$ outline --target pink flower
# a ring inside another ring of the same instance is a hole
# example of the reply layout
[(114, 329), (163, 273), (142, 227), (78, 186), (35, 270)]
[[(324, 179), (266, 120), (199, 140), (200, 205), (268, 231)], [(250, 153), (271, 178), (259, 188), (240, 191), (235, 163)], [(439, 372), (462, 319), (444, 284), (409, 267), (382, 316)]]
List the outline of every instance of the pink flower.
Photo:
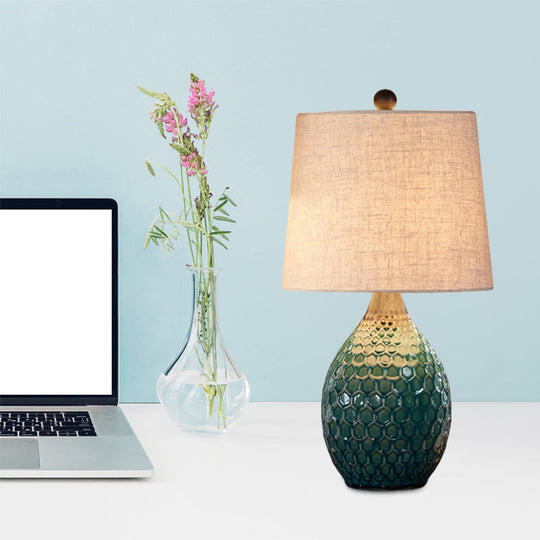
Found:
[(199, 172), (203, 174), (207, 174), (208, 170), (204, 165), (197, 152), (193, 152), (187, 156), (182, 155), (180, 161), (180, 165), (185, 168), (188, 176), (194, 176)]
[(190, 96), (187, 104), (187, 108), (194, 120), (203, 115), (210, 113), (216, 106), (214, 99), (215, 91), (213, 90), (208, 91), (205, 85), (205, 81), (197, 78), (195, 75), (192, 75), (192, 81), (190, 87)]
[[(187, 124), (187, 118), (185, 118), (178, 112), (176, 108), (168, 110), (162, 117), (159, 117), (157, 111), (153, 110), (151, 114), (153, 120), (157, 123), (163, 123), (166, 131), (175, 135), (178, 135), (178, 127), (185, 127)], [(188, 129), (186, 133), (190, 132), (188, 127)], [(173, 137), (173, 142), (176, 142), (174, 138)]]

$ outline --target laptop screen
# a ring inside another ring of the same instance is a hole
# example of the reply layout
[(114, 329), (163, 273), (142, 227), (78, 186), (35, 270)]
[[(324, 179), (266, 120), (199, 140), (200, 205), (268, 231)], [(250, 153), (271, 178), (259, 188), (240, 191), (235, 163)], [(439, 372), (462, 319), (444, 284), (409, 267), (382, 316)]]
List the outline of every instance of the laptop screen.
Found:
[(0, 208), (0, 396), (111, 396), (113, 392), (113, 353), (114, 349), (113, 324), (113, 216), (113, 208), (7, 208), (3, 204)]

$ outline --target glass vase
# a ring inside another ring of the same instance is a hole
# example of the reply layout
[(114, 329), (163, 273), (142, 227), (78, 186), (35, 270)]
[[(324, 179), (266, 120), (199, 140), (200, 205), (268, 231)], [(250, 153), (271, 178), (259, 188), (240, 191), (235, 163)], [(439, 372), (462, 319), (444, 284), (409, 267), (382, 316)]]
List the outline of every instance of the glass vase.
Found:
[(225, 432), (236, 420), (248, 403), (250, 390), (246, 377), (233, 362), (222, 340), (216, 317), (216, 282), (219, 269), (188, 267), (193, 282), (193, 306), (190, 330), (185, 344), (169, 366), (159, 377), (157, 389), (159, 398), (169, 417), (184, 430), (211, 433)]

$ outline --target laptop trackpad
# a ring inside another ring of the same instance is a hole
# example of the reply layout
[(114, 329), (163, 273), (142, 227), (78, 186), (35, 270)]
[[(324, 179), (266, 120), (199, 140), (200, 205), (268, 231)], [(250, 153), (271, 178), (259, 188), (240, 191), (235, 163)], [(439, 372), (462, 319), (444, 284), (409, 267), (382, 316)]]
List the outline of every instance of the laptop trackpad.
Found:
[(17, 438), (11, 439), (0, 438), (0, 469), (39, 469), (39, 461), (38, 442), (36, 438), (28, 439)]

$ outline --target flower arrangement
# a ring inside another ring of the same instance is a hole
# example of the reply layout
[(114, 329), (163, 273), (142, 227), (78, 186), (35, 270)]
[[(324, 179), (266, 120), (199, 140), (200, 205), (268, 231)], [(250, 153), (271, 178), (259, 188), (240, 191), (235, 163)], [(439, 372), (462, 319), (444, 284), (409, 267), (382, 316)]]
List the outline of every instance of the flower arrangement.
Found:
[[(206, 88), (205, 81), (191, 73), (190, 95), (187, 104), (187, 116), (182, 114), (176, 102), (165, 92), (159, 93), (137, 86), (139, 91), (155, 100), (154, 107), (151, 111), (151, 118), (161, 135), (178, 156), (179, 174), (151, 160), (145, 159), (146, 168), (152, 176), (156, 176), (155, 168), (161, 169), (171, 177), (179, 188), (180, 195), (179, 208), (175, 211), (164, 210), (161, 206), (146, 235), (145, 250), (151, 242), (170, 252), (184, 230), (191, 259), (191, 268), (195, 270), (195, 293), (194, 316), (197, 338), (196, 357), (199, 365), (196, 384), (203, 388), (206, 396), (208, 420), (214, 414), (217, 419), (217, 430), (225, 429), (227, 420), (225, 408), (226, 382), (221, 384), (223, 368), (219, 364), (219, 338), (215, 316), (215, 255), (215, 246), (218, 245), (226, 249), (231, 231), (219, 227), (224, 223), (235, 223), (227, 210), (236, 203), (229, 196), (227, 186), (213, 206), (211, 200), (213, 196), (208, 181), (208, 169), (205, 162), (206, 146), (215, 111), (218, 107), (214, 100), (214, 91)], [(184, 353), (185, 349), (164, 374), (169, 372)], [(193, 122), (193, 132), (188, 125), (188, 114)]]
[[(205, 81), (191, 73), (190, 96), (187, 103), (187, 110), (197, 129), (193, 133), (188, 125), (188, 119), (182, 115), (176, 102), (165, 92), (159, 93), (137, 86), (138, 90), (156, 100), (150, 115), (161, 135), (179, 156), (180, 174), (176, 175), (169, 169), (151, 160), (145, 160), (146, 167), (152, 176), (157, 176), (153, 167), (158, 167), (170, 175), (180, 189), (181, 205), (179, 212), (166, 211), (160, 205), (158, 214), (152, 223), (146, 237), (145, 248), (152, 242), (170, 252), (178, 238), (182, 228), (185, 232), (193, 266), (197, 268), (204, 267), (215, 268), (214, 246), (217, 244), (227, 249), (226, 243), (229, 239), (230, 230), (222, 230), (215, 222), (235, 223), (227, 211), (227, 205), (237, 206), (228, 194), (228, 186), (223, 192), (213, 208), (210, 201), (212, 196), (207, 179), (208, 171), (205, 161), (206, 146), (213, 117), (218, 106), (214, 100), (214, 90), (206, 90)], [(194, 198), (192, 193), (198, 193)]]

